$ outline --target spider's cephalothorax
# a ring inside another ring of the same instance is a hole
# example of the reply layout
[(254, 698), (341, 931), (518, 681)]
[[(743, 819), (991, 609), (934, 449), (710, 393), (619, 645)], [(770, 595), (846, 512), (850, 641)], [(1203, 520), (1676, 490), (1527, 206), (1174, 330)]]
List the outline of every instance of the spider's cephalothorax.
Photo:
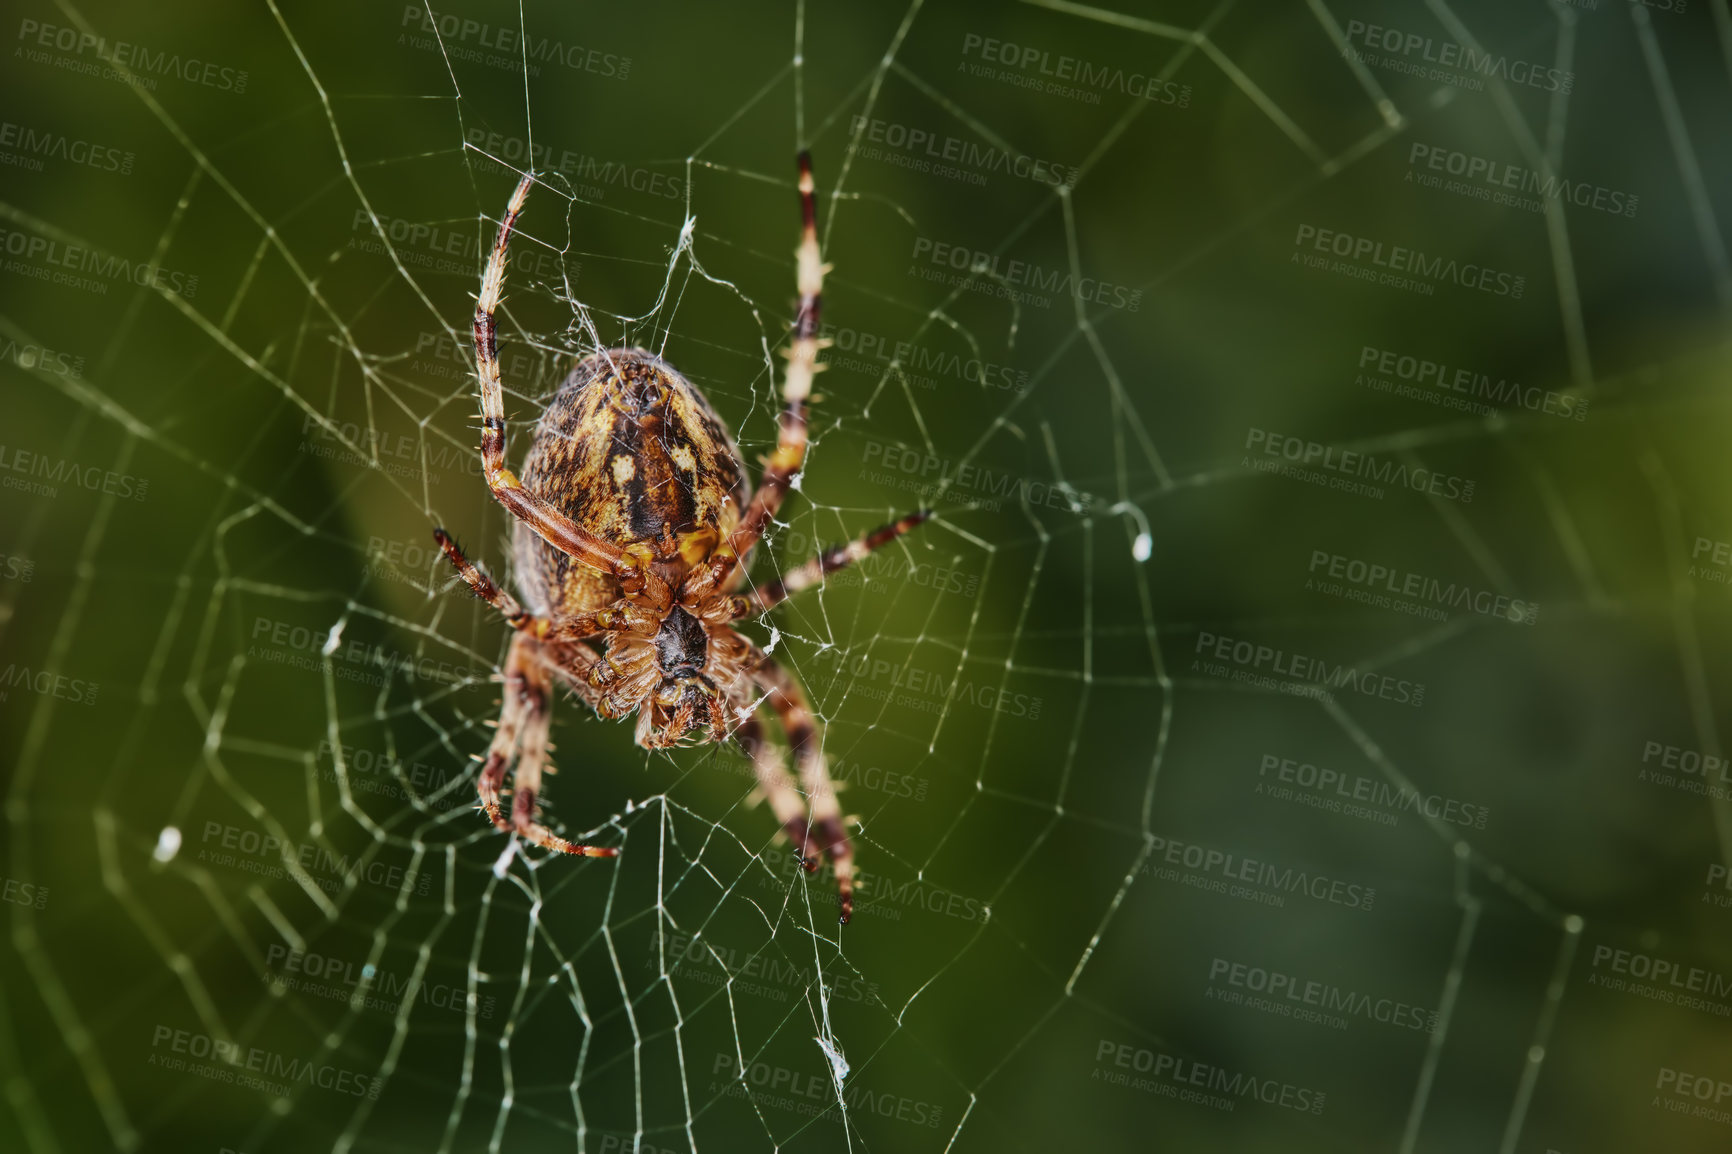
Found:
[[(517, 519), (513, 544), (521, 604), (470, 563), (442, 529), (435, 537), (473, 591), (504, 614), (516, 632), (506, 661), (503, 712), (477, 783), (483, 807), (497, 825), (553, 850), (589, 856), (614, 856), (618, 849), (572, 844), (536, 822), (541, 775), (547, 766), (551, 689), (556, 679), (607, 719), (637, 714), (636, 742), (649, 749), (734, 738), (751, 758), (765, 795), (809, 871), (818, 868), (817, 846), (835, 869), (843, 923), (852, 911), (853, 857), (813, 714), (797, 681), (734, 627), (893, 540), (927, 518), (921, 511), (814, 558), (771, 583), (745, 591), (747, 560), (803, 463), (806, 445), (805, 404), (816, 369), (822, 277), (809, 158), (801, 154), (799, 190), (804, 227), (797, 252), (800, 301), (788, 352), (779, 440), (754, 494), (732, 437), (699, 391), (661, 358), (640, 349), (609, 349), (581, 360), (542, 415), (520, 479), (505, 467), (504, 420), (494, 317), (501, 295), (509, 240), (534, 179), (521, 180), (501, 222), (479, 296), (474, 328), (481, 399), (483, 472), (494, 495)], [(802, 783), (797, 790), (755, 716), (758, 705), (769, 705), (786, 735)], [(500, 789), (516, 761), (510, 818), (500, 810)]]

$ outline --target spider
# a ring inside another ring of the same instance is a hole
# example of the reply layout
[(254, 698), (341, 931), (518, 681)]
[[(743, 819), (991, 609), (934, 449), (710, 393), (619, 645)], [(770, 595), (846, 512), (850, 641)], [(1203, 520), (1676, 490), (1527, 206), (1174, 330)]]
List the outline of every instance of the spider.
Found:
[[(580, 360), (540, 417), (520, 478), (506, 467), (504, 410), (494, 314), (503, 290), (509, 240), (535, 179), (525, 174), (510, 199), (481, 282), (473, 325), (482, 423), (480, 450), (484, 476), (493, 495), (515, 518), (512, 555), (521, 603), (470, 562), (443, 528), (434, 537), (470, 589), (500, 612), (515, 631), (505, 660), (502, 713), (477, 781), (481, 806), (498, 828), (555, 851), (590, 857), (616, 857), (618, 848), (573, 844), (538, 823), (538, 798), (547, 761), (552, 686), (557, 681), (607, 720), (637, 714), (635, 741), (648, 750), (734, 739), (751, 759), (762, 791), (808, 873), (819, 868), (814, 841), (834, 868), (842, 923), (851, 920), (854, 878), (852, 851), (821, 747), (818, 725), (800, 684), (733, 624), (761, 613), (913, 529), (931, 514), (923, 509), (805, 562), (776, 581), (742, 592), (751, 551), (775, 515), (804, 461), (807, 439), (806, 405), (823, 342), (818, 337), (823, 276), (810, 159), (802, 150), (798, 164), (802, 231), (796, 254), (799, 302), (783, 380), (779, 440), (753, 493), (738, 447), (702, 393), (661, 357), (639, 348), (606, 349)], [(756, 713), (767, 704), (786, 736), (802, 785), (796, 789)], [(510, 817), (501, 812), (500, 794), (515, 761)]]

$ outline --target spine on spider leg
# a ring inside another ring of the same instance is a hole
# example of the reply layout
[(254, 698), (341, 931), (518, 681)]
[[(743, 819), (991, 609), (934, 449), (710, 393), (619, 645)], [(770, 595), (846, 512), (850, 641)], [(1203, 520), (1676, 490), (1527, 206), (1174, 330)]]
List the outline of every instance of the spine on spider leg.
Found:
[(494, 583), (491, 579), (469, 560), (455, 541), (441, 526), (434, 529), (434, 540), (475, 595), (501, 612), (515, 629), (525, 629), (534, 626), (538, 620), (535, 615), (525, 612), (513, 597)]

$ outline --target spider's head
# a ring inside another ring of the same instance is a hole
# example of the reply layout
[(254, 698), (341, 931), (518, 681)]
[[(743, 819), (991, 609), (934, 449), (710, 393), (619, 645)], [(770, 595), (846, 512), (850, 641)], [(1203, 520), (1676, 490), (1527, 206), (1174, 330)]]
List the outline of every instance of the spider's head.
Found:
[(649, 748), (669, 748), (683, 744), (699, 744), (722, 740), (726, 734), (726, 707), (723, 697), (703, 675), (663, 677), (641, 709), (639, 721), (640, 732), (645, 732), (644, 745)]
[(669, 748), (683, 743), (698, 744), (725, 739), (728, 713), (725, 696), (708, 676), (709, 639), (702, 622), (677, 603), (670, 610), (652, 641), (660, 677), (640, 707), (639, 742), (649, 748)]

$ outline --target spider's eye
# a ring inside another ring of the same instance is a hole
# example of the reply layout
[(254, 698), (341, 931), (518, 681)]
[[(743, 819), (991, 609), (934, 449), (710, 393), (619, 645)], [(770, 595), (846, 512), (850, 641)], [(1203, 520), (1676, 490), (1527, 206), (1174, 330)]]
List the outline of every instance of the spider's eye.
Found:
[(672, 708), (678, 704), (682, 696), (682, 688), (678, 683), (671, 681), (665, 681), (655, 690), (654, 699), (657, 704), (666, 708)]

